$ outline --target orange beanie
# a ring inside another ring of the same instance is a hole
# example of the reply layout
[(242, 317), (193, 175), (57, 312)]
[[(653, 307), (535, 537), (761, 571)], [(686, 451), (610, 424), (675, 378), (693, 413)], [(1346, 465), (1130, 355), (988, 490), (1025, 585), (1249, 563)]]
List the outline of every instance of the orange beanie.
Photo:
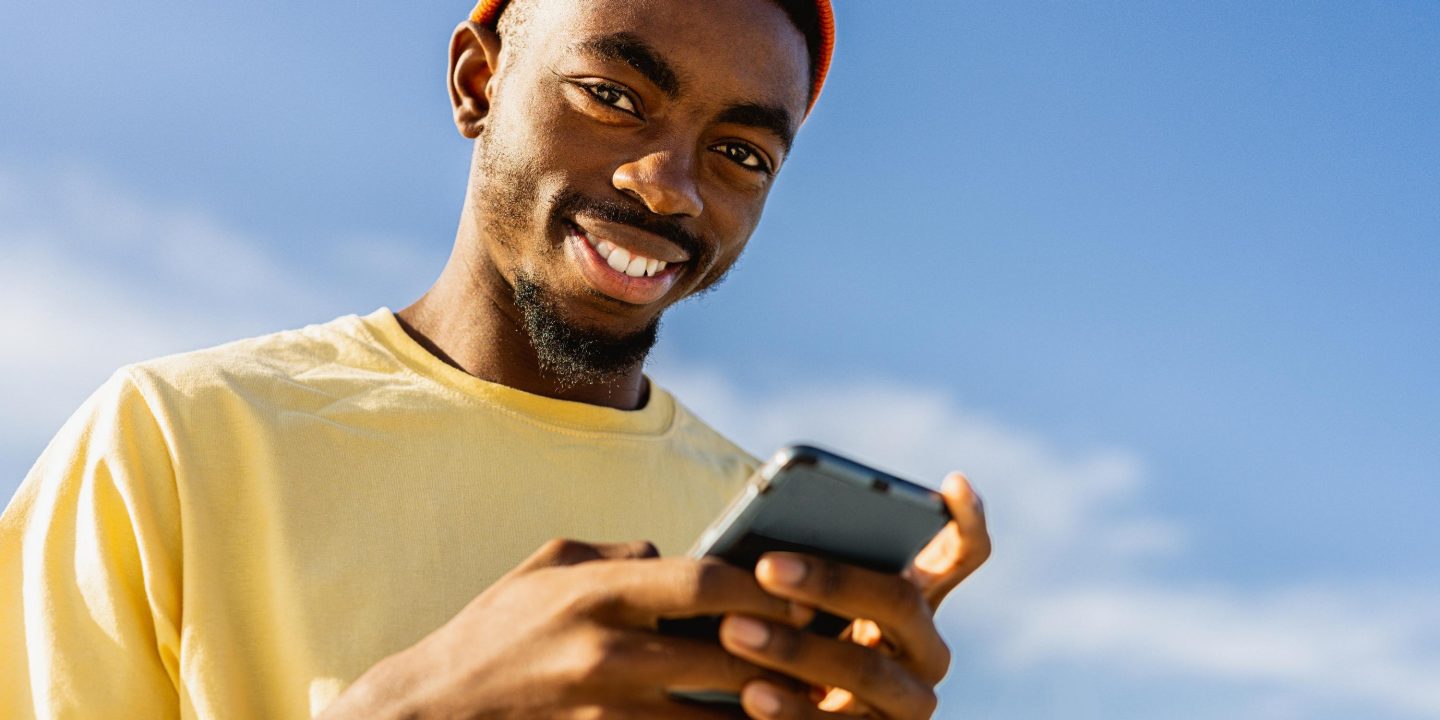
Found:
[[(833, 11), (830, 0), (815, 0), (820, 29), (820, 47), (817, 56), (810, 102), (806, 112), (807, 116), (814, 106), (824, 82), (833, 54), (835, 36)], [(471, 14), (470, 19), (477, 24), (493, 28), (507, 0), (479, 0)]]

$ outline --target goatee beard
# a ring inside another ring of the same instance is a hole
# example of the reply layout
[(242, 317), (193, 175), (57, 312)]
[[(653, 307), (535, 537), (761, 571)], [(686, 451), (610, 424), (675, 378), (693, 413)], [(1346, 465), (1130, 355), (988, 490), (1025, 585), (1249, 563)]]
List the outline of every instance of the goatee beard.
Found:
[(562, 391), (585, 385), (613, 384), (643, 361), (658, 339), (660, 321), (658, 317), (642, 329), (628, 334), (618, 335), (579, 326), (565, 317), (559, 306), (545, 288), (524, 273), (517, 273), (513, 287), (514, 301), (538, 359), (541, 370), (553, 380)]

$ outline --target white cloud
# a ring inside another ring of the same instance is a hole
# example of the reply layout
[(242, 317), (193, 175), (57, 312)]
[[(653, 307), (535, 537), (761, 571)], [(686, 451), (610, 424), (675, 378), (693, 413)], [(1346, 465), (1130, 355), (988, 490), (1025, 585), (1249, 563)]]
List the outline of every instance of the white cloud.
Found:
[[(1186, 552), (1206, 528), (1189, 528), (1146, 509), (1146, 466), (1134, 451), (1116, 448), (1070, 450), (963, 405), (941, 391), (886, 380), (800, 381), (782, 393), (761, 395), (730, 385), (719, 372), (681, 361), (661, 363), (655, 374), (691, 406), (753, 451), (764, 453), (790, 440), (809, 439), (933, 485), (950, 469), (966, 470), (986, 497), (997, 554), (942, 613), (942, 625), (996, 671), (1023, 680), (1059, 668), (1105, 667), (1111, 693), (1144, 686), (1158, 678), (1177, 687), (1218, 684), (1253, 707), (1252, 717), (1300, 717), (1335, 700), (1367, 708), (1367, 716), (1440, 714), (1440, 602), (1408, 588), (1368, 589), (1337, 583), (1262, 590), (1226, 583), (1178, 585), (1157, 579), (1148, 571), (1158, 562), (1184, 566)], [(310, 283), (256, 241), (193, 209), (157, 207), (78, 173), (37, 179), (0, 172), (0, 320), (9, 332), (0, 352), (0, 452), (25, 455), (0, 461), (0, 471), (20, 471), (72, 408), (115, 367), (126, 362), (367, 308), (346, 306), (346, 297), (361, 303), (399, 265), (429, 278), (428, 260), (394, 253), (406, 245), (373, 238), (349, 245), (362, 251), (336, 254), (336, 272), (323, 283)], [(947, 696), (947, 709), (963, 701)]]
[[(1400, 587), (1383, 592), (1340, 584), (1260, 590), (1216, 583), (1181, 586), (1151, 578), (1149, 569), (1157, 558), (1182, 565), (1190, 533), (1176, 522), (1144, 510), (1144, 464), (1131, 452), (1107, 448), (1067, 454), (1039, 437), (963, 407), (941, 391), (887, 382), (801, 382), (780, 394), (753, 395), (727, 384), (718, 373), (672, 362), (654, 373), (690, 406), (753, 452), (762, 454), (796, 439), (814, 440), (933, 486), (949, 469), (963, 469), (984, 496), (996, 551), (989, 565), (959, 591), (964, 612), (941, 612), (942, 626), (949, 637), (985, 641), (989, 661), (1020, 677), (1054, 666), (1105, 667), (1117, 678), (1111, 692), (1158, 678), (1171, 683), (1220, 683), (1237, 694), (1264, 692), (1265, 717), (1303, 716), (1337, 700), (1373, 709), (1368, 716), (1440, 716), (1440, 599)], [(946, 699), (941, 711), (957, 712), (958, 695)]]
[[(428, 273), (412, 243), (391, 242), (388, 258), (381, 262), (379, 238), (347, 238), (346, 248), (330, 259), (323, 282), (307, 277), (304, 270), (266, 252), (264, 244), (193, 208), (169, 207), (141, 200), (86, 172), (66, 171), (30, 178), (0, 168), (0, 321), (7, 330), (7, 340), (0, 344), (0, 472), (24, 468), (71, 411), (119, 365), (368, 309), (347, 301), (399, 295), (397, 285)], [(12, 487), (0, 480), (7, 497)]]
[(943, 392), (896, 383), (869, 380), (818, 384), (801, 382), (780, 394), (749, 398), (715, 373), (691, 367), (661, 365), (656, 372), (684, 401), (753, 452), (766, 453), (789, 441), (804, 439), (841, 449), (846, 453), (924, 483), (937, 485), (947, 472), (960, 469), (984, 488), (994, 530), (1006, 536), (1000, 550), (1012, 559), (1042, 565), (1058, 573), (1080, 561), (1088, 574), (1099, 564), (1114, 565), (1140, 557), (1176, 553), (1186, 545), (1183, 529), (1166, 519), (1128, 511), (1138, 500), (1144, 465), (1134, 453), (1117, 449), (1097, 449), (1067, 455), (1042, 439), (974, 411), (963, 410)]
[(1138, 674), (1198, 675), (1248, 682), (1264, 682), (1317, 697), (1336, 696), (1370, 701), (1382, 707), (1428, 715), (1440, 714), (1440, 654), (1433, 642), (1439, 620), (1433, 603), (1414, 596), (1381, 600), (1337, 588), (1311, 588), (1254, 594), (1218, 587), (1162, 588), (1138, 579), (1104, 585), (1067, 587), (1061, 592), (1023, 598), (999, 612), (1013, 632), (1002, 644), (1006, 660), (1018, 668), (1053, 660), (1101, 662)]

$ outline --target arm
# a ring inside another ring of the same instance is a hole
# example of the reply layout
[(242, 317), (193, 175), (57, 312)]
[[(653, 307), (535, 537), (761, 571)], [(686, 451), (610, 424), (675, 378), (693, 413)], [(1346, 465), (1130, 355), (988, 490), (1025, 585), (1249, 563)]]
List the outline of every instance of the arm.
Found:
[[(938, 601), (989, 557), (989, 539), (979, 501), (960, 476), (952, 476), (943, 490), (955, 521), (942, 530), (905, 577), (876, 573), (852, 566), (790, 553), (770, 553), (754, 573), (714, 561), (655, 558), (639, 546), (594, 546), (554, 540), (475, 599), (450, 622), (414, 646), (377, 664), (328, 708), (321, 719), (458, 717), (491, 718), (558, 716), (717, 718), (736, 717), (727, 711), (679, 704), (666, 696), (667, 689), (740, 691), (747, 715), (757, 718), (829, 717), (830, 711), (866, 710), (886, 718), (928, 718), (937, 704), (933, 689), (948, 669), (949, 653), (932, 620)], [(722, 649), (711, 642), (663, 636), (654, 632), (658, 618), (723, 614)], [(811, 619), (814, 606), (858, 619), (848, 640), (826, 638), (798, 629)], [(758, 695), (768, 690), (778, 701), (777, 710), (766, 709)], [(809, 686), (831, 689), (825, 700), (805, 694)], [(781, 569), (785, 559), (799, 563), (796, 574)]]
[(178, 674), (181, 557), (178, 501), (166, 442), (140, 391), (121, 370), (74, 414), (36, 462), (0, 519), (0, 646), (0, 717), (179, 717)]

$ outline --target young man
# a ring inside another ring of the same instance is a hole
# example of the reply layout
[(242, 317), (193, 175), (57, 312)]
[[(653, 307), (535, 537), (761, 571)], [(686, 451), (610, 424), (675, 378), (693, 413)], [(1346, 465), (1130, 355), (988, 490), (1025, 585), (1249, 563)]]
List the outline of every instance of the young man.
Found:
[[(484, 0), (452, 36), (448, 79), (456, 126), (475, 143), (468, 192), (452, 256), (435, 285), (415, 304), (123, 368), (81, 408), (42, 455), (0, 522), (0, 716), (23, 717), (725, 717), (725, 712), (671, 700), (671, 689), (736, 690), (751, 717), (818, 717), (835, 711), (891, 718), (928, 717), (950, 657), (932, 621), (933, 607), (989, 555), (980, 502), (957, 473), (944, 488), (954, 519), (902, 578), (786, 552), (768, 555), (754, 573), (678, 556), (754, 468), (754, 460), (709, 429), (646, 378), (641, 368), (665, 308), (718, 282), (739, 256), (825, 75), (833, 35), (828, 0)], [(658, 618), (724, 614), (720, 644), (661, 635)], [(859, 619), (843, 642), (798, 630), (818, 607)]]

